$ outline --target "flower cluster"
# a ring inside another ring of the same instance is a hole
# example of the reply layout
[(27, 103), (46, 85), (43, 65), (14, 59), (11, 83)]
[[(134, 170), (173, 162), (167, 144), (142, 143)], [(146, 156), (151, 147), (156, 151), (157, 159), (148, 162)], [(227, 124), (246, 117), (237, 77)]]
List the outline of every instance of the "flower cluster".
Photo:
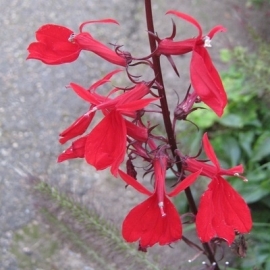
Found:
[[(202, 141), (204, 151), (211, 163), (203, 161), (197, 158), (183, 155), (180, 149), (176, 149), (175, 122), (186, 118), (193, 110), (198, 109), (193, 107), (194, 103), (203, 102), (219, 116), (221, 116), (227, 103), (227, 97), (219, 75), (211, 60), (207, 47), (211, 47), (211, 40), (217, 32), (225, 31), (224, 27), (219, 25), (214, 27), (207, 35), (203, 35), (201, 26), (194, 18), (186, 14), (171, 9), (167, 13), (190, 23), (196, 27), (198, 31), (197, 37), (175, 41), (176, 27), (174, 22), (172, 36), (162, 39), (149, 30), (149, 37), (155, 41), (156, 47), (149, 56), (140, 59), (133, 57), (130, 52), (120, 51), (121, 45), (110, 48), (87, 32), (82, 31), (85, 25), (91, 23), (107, 23), (118, 24), (116, 20), (110, 19), (83, 22), (77, 34), (63, 26), (50, 24), (42, 26), (36, 33), (37, 41), (30, 44), (28, 48), (29, 54), (27, 59), (37, 59), (48, 65), (56, 65), (73, 62), (78, 58), (81, 51), (90, 51), (112, 64), (119, 66), (86, 89), (73, 81), (68, 87), (84, 101), (89, 104), (89, 109), (66, 129), (60, 133), (59, 143), (63, 144), (71, 140), (71, 144), (58, 158), (58, 162), (76, 158), (83, 158), (97, 170), (110, 169), (112, 175), (119, 177), (128, 185), (132, 187), (137, 191), (147, 196), (146, 200), (133, 208), (128, 214), (123, 223), (122, 232), (124, 239), (129, 242), (139, 241), (139, 249), (143, 251), (155, 244), (168, 245), (182, 238), (182, 226), (180, 216), (170, 198), (189, 188), (201, 175), (211, 179), (207, 189), (201, 196), (198, 209), (193, 210), (198, 237), (204, 243), (216, 238), (224, 239), (230, 246), (233, 242), (236, 234), (248, 233), (252, 226), (250, 211), (246, 203), (223, 176), (240, 176), (243, 171), (242, 164), (227, 170), (222, 168), (210, 143), (207, 134), (203, 135)], [(160, 94), (166, 95), (163, 85), (157, 80), (158, 74), (149, 81), (143, 81), (129, 73), (129, 67), (142, 64), (146, 65), (155, 71), (154, 58), (159, 59), (162, 55), (168, 58), (176, 75), (180, 75), (172, 57), (191, 53), (190, 70), (191, 85), (185, 98), (174, 110), (174, 124), (172, 124), (168, 113), (158, 110), (149, 109), (149, 105), (156, 108), (157, 103), (165, 97)], [(105, 84), (109, 84), (112, 77), (124, 72), (130, 80), (131, 84), (125, 88), (114, 87), (105, 95), (99, 94), (99, 88)], [(156, 125), (149, 122), (146, 115), (150, 112), (162, 113), (165, 121), (167, 136), (156, 136), (155, 131)], [(145, 164), (145, 174), (152, 175), (153, 185), (153, 191), (146, 187), (137, 178), (137, 172), (134, 159), (139, 160)], [(166, 173), (169, 170), (175, 174), (177, 182), (171, 190), (167, 192), (166, 181)], [(102, 116), (98, 124), (92, 127), (92, 121), (98, 110)], [(126, 173), (123, 167), (126, 159)]]

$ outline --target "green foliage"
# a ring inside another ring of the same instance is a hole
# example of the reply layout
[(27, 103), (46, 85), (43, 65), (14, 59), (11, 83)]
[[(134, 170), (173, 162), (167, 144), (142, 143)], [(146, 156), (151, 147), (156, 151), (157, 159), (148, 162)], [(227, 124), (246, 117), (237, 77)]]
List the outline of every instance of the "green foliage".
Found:
[(269, 3), (270, 3), (270, 0), (247, 0), (247, 6), (251, 6), (262, 7), (264, 4)]

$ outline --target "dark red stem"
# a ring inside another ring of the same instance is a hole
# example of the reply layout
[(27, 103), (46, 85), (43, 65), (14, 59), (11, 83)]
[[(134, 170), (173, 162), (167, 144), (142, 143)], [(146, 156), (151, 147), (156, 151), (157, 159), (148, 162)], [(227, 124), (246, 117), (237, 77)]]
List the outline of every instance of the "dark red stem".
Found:
[[(160, 101), (165, 128), (172, 153), (176, 160), (178, 172), (181, 172), (182, 166), (179, 157), (175, 155), (175, 151), (177, 147), (172, 124), (170, 117), (170, 112), (168, 108), (168, 104), (164, 85), (163, 80), (160, 62), (160, 57), (154, 54), (152, 56), (153, 63), (153, 67), (157, 83), (162, 87), (158, 87), (158, 92), (160, 99)], [(153, 21), (152, 9), (151, 0), (145, 0), (145, 7), (147, 26), (147, 30), (152, 33), (155, 33)], [(185, 193), (191, 210), (194, 215), (198, 214), (197, 213), (197, 208), (193, 197), (190, 188), (186, 188)], [(220, 269), (216, 261), (213, 253), (208, 243), (204, 243), (203, 245), (206, 255), (211, 263), (211, 264), (216, 263), (215, 270), (220, 270)], [(148, 34), (151, 53), (155, 51), (157, 47), (155, 38), (150, 34)]]

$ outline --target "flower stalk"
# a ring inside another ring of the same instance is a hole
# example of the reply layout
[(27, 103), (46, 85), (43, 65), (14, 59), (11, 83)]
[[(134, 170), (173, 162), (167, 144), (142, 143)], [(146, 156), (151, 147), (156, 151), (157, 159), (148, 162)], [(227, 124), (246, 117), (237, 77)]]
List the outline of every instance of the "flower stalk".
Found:
[[(177, 147), (175, 138), (172, 123), (170, 117), (170, 113), (168, 108), (168, 104), (163, 79), (161, 67), (160, 62), (160, 56), (154, 54), (152, 55), (153, 63), (153, 67), (156, 79), (158, 83), (161, 87), (158, 88), (158, 93), (160, 98), (160, 102), (162, 111), (163, 120), (169, 144), (171, 148), (172, 155), (176, 158), (176, 164), (178, 172), (182, 172), (182, 166), (179, 157), (175, 155), (175, 151)], [(154, 27), (151, 0), (145, 0), (145, 5), (146, 19), (148, 32), (155, 33)], [(189, 187), (185, 189), (185, 193), (191, 210), (193, 214), (197, 215), (197, 208), (193, 197)], [(151, 34), (148, 34), (150, 47), (152, 54), (156, 49), (156, 42), (154, 38)]]
[[(172, 153), (176, 159), (176, 163), (178, 172), (181, 173), (182, 167), (179, 157), (175, 155), (175, 151), (177, 147), (175, 138), (172, 123), (170, 117), (170, 113), (168, 108), (168, 104), (166, 96), (166, 93), (163, 80), (161, 67), (160, 62), (160, 56), (153, 54), (152, 56), (153, 64), (153, 68), (155, 75), (157, 81), (160, 86), (158, 90), (163, 118), (163, 120), (168, 139), (171, 149)], [(153, 19), (151, 0), (145, 0), (145, 10), (148, 34), (149, 41), (151, 52), (152, 54), (157, 48), (155, 38), (149, 33), (155, 33)], [(189, 187), (185, 188), (185, 194), (187, 198), (189, 205), (190, 209), (195, 216), (197, 213), (197, 208), (193, 196)], [(203, 243), (203, 247), (205, 251), (205, 253), (209, 260), (211, 264), (215, 263), (215, 270), (219, 270), (220, 269), (213, 253), (208, 243)]]

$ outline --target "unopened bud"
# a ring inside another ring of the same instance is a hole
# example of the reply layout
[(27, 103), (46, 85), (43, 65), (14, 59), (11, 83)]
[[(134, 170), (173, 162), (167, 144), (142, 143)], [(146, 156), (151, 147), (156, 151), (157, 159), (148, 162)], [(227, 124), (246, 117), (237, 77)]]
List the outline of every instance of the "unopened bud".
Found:
[(179, 120), (186, 119), (186, 118), (191, 111), (192, 113), (192, 108), (197, 98), (197, 94), (195, 92), (191, 94), (188, 93), (184, 100), (179, 104), (176, 107), (174, 111), (174, 113), (175, 119)]

